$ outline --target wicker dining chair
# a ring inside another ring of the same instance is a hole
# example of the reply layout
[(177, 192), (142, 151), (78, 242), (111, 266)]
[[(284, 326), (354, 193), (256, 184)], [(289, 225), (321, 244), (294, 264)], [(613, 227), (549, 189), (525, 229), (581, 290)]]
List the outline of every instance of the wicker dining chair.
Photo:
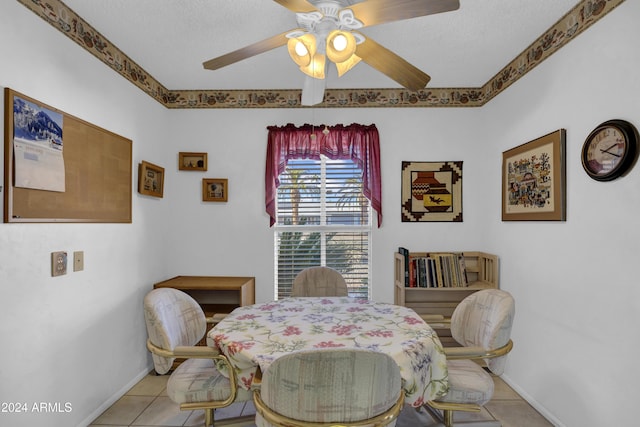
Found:
[(389, 355), (364, 349), (345, 348), (294, 352), (278, 358), (263, 373), (261, 389), (254, 392), (254, 402), (256, 409), (256, 427), (307, 427), (336, 426), (347, 427), (368, 426), (372, 427), (393, 426), (404, 404), (404, 393), (401, 387), (402, 382), (398, 365)]
[[(427, 403), (425, 408), (448, 427), (455, 427), (453, 416), (455, 411), (468, 411), (477, 412), (492, 398), (494, 390), (494, 381), (491, 374), (500, 376), (504, 371), (507, 354), (511, 351), (513, 343), (510, 337), (515, 311), (515, 303), (513, 297), (506, 291), (495, 289), (487, 289), (473, 293), (461, 301), (453, 312), (450, 323), (452, 337), (462, 346), (444, 348), (447, 359), (448, 379), (449, 390), (446, 395)], [(497, 426), (501, 425), (499, 421), (490, 422), (482, 421), (482, 427)], [(485, 365), (490, 373), (485, 370), (478, 361)], [(466, 422), (463, 425), (471, 425), (474, 423)], [(434, 322), (431, 326), (438, 326)]]
[[(207, 322), (201, 307), (191, 296), (179, 290), (171, 288), (159, 288), (151, 291), (144, 298), (143, 306), (148, 335), (147, 346), (152, 355), (156, 372), (161, 375), (170, 372), (176, 358), (185, 359), (171, 373), (167, 383), (167, 395), (171, 400), (180, 405), (181, 410), (203, 409), (205, 413), (205, 427), (214, 424), (214, 409), (225, 407), (237, 401), (247, 401), (252, 399), (251, 392), (237, 387), (234, 369), (226, 357), (213, 348), (206, 346), (195, 346), (205, 335)], [(218, 369), (218, 364), (225, 366), (229, 376), (224, 376)]]
[(291, 297), (318, 297), (341, 296), (347, 296), (348, 292), (346, 282), (342, 275), (337, 271), (329, 267), (321, 266), (316, 266), (303, 269), (295, 278), (292, 287)]

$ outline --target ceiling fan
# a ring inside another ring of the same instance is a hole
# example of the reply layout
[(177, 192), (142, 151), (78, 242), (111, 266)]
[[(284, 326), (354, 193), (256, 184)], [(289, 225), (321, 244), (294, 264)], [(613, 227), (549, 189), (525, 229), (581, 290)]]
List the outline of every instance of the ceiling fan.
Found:
[(455, 10), (459, 8), (459, 0), (273, 0), (277, 3), (296, 13), (298, 27), (202, 63), (205, 69), (214, 70), (282, 46), (287, 45), (291, 57), (307, 76), (303, 87), (301, 105), (314, 105), (322, 102), (326, 83), (325, 77), (330, 63), (334, 63), (340, 76), (362, 61), (386, 75), (407, 89), (415, 91), (425, 88), (430, 79), (428, 75), (391, 51), (355, 30), (370, 26)]

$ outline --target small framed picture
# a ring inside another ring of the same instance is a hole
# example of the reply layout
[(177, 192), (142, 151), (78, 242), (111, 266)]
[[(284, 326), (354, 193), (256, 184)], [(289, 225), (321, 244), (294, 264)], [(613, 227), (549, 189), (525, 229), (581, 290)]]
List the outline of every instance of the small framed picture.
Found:
[(202, 201), (221, 202), (227, 202), (228, 196), (228, 179), (217, 178), (209, 179), (211, 178), (206, 178), (202, 180)]
[(163, 198), (164, 176), (164, 168), (145, 161), (142, 161), (139, 165), (139, 174), (138, 191), (140, 194)]
[(183, 152), (179, 152), (179, 170), (194, 171), (207, 171), (207, 153)]
[(566, 221), (566, 161), (565, 146), (566, 132), (563, 128), (511, 149), (503, 152), (502, 173), (502, 221)]

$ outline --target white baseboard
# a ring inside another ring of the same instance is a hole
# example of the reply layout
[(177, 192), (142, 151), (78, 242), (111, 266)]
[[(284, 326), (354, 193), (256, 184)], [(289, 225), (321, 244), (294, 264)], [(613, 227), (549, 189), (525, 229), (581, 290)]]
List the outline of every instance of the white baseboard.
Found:
[(119, 399), (123, 396), (135, 385), (139, 382), (146, 376), (150, 373), (153, 368), (152, 366), (148, 366), (146, 369), (137, 374), (134, 378), (115, 393), (106, 401), (97, 408), (84, 420), (78, 424), (78, 427), (86, 427), (90, 424), (110, 407)]
[(501, 375), (500, 378), (502, 379), (515, 391), (528, 403), (535, 409), (539, 412), (551, 423), (556, 427), (567, 427), (561, 422), (542, 405), (534, 399), (527, 393), (515, 383), (506, 375)]

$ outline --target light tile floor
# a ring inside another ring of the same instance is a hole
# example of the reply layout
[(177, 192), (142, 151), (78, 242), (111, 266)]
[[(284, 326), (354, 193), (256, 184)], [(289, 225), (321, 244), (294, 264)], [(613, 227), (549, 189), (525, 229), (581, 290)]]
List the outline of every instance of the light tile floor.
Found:
[[(183, 411), (166, 396), (167, 375), (161, 376), (150, 374), (143, 379), (94, 421), (89, 427), (152, 427), (204, 426), (204, 411)], [(496, 377), (494, 397), (480, 413), (465, 413), (457, 412), (454, 416), (454, 420), (459, 422), (477, 420), (500, 420), (503, 427), (553, 427), (550, 423), (516, 393), (501, 379)], [(252, 402), (240, 402), (215, 411), (215, 426), (236, 427), (256, 427), (253, 418), (255, 410)], [(434, 427), (439, 425), (424, 411), (418, 412), (408, 406), (401, 414), (397, 423), (397, 427)]]

